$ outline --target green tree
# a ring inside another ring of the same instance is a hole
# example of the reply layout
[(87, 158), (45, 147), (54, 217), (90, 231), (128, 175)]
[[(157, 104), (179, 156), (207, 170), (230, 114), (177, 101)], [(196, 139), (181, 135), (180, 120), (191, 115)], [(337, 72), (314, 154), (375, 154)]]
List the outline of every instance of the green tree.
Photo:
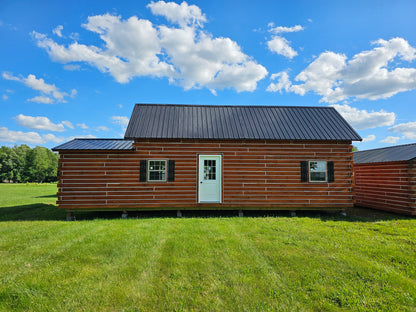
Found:
[(30, 147), (26, 145), (19, 146), (15, 146), (11, 148), (3, 146), (0, 149), (0, 183), (6, 180), (14, 182), (21, 182), (26, 180), (26, 176), (25, 172), (27, 155), (30, 150)]
[(11, 179), (11, 170), (13, 166), (11, 162), (10, 155), (12, 149), (8, 147), (4, 146), (3, 145), (0, 149), (0, 182)]
[(58, 155), (43, 147), (37, 147), (33, 149), (26, 145), (22, 145), (18, 146), (11, 148), (4, 146), (0, 147), (0, 182), (8, 181), (17, 182), (47, 182), (56, 181), (57, 179)]
[(26, 166), (27, 166), (26, 171), (31, 182), (49, 182), (57, 180), (57, 174), (58, 160), (57, 155), (45, 147), (41, 147), (37, 146), (28, 153)]
[(12, 150), (11, 156), (14, 167), (13, 175), (14, 177), (13, 181), (16, 182), (24, 182), (28, 181), (28, 177), (26, 172), (25, 172), (27, 167), (26, 164), (27, 160), (27, 156), (30, 151), (31, 150), (29, 146), (25, 145), (21, 145), (19, 146), (15, 146)]

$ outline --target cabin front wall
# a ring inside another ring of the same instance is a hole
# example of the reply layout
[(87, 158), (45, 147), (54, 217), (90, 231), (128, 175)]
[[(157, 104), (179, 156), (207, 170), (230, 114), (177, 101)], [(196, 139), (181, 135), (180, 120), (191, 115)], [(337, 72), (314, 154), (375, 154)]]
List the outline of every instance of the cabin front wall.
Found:
[(359, 206), (406, 214), (416, 215), (416, 163), (404, 161), (402, 162), (370, 163), (366, 164), (354, 164), (355, 180), (355, 187), (356, 205)]
[[(60, 208), (71, 210), (94, 209), (98, 210), (115, 209), (127, 210), (192, 209), (310, 209), (341, 210), (354, 205), (352, 166), (352, 151), (351, 142), (334, 142), (330, 143), (320, 142), (222, 142), (185, 141), (179, 142), (163, 141), (135, 141), (135, 151), (111, 152), (61, 152), (59, 164), (58, 204)], [(200, 155), (220, 155), (222, 172), (221, 179), (221, 203), (198, 203), (198, 161)], [(148, 161), (153, 159), (175, 161), (174, 182), (140, 182), (140, 161)], [(313, 160), (333, 161), (334, 165), (334, 182), (301, 182), (301, 173), (300, 162)]]

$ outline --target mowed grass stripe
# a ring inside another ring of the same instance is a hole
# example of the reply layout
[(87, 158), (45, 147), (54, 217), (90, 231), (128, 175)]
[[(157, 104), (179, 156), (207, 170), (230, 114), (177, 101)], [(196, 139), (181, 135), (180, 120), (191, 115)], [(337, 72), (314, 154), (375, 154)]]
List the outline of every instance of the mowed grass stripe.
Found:
[[(19, 294), (26, 299), (21, 302), (21, 308), (25, 309), (42, 310), (42, 302), (48, 302), (50, 294), (62, 300), (59, 304), (60, 308), (65, 308), (65, 301), (73, 308), (86, 306), (92, 307), (90, 302), (96, 302), (98, 311), (101, 305), (110, 302), (109, 307), (119, 300), (125, 301), (126, 294), (130, 295), (132, 289), (125, 286), (130, 281), (134, 288), (137, 280), (146, 285), (146, 277), (154, 264), (158, 262), (155, 252), (163, 240), (158, 239), (156, 228), (157, 224), (149, 230), (146, 224), (139, 227), (129, 221), (121, 220), (121, 225), (108, 221), (77, 222), (73, 223), (59, 222), (59, 228), (52, 227), (40, 232), (49, 232), (50, 239), (46, 242), (38, 232), (38, 228), (45, 228), (44, 222), (35, 222), (20, 236), (28, 238), (25, 246), (23, 241), (14, 248), (7, 251), (7, 247), (2, 244), (1, 249), (7, 260), (3, 268), (2, 276), (9, 275), (15, 286), (9, 292)], [(37, 291), (20, 293), (20, 289), (32, 289), (31, 285), (37, 285)], [(38, 233), (37, 237), (33, 237), (34, 232)], [(75, 296), (76, 300), (67, 300)], [(70, 294), (65, 299), (65, 293)], [(32, 300), (34, 295), (37, 300)], [(42, 289), (46, 290), (43, 294)]]
[[(345, 217), (323, 214), (306, 214), (302, 217), (251, 217), (168, 218), (164, 217), (139, 219), (100, 219), (72, 222), (56, 221), (55, 210), (48, 217), (47, 212), (52, 207), (41, 203), (50, 200), (51, 186), (47, 192), (40, 185), (22, 194), (20, 199), (0, 207), (0, 221), (0, 232), (0, 311), (345, 311), (416, 311), (416, 219), (390, 214)], [(49, 221), (11, 221), (25, 217), (21, 210), (14, 216), (12, 207), (20, 207), (28, 197), (32, 204), (26, 207), (30, 220), (53, 220)], [(79, 214), (80, 219), (94, 217), (98, 214)], [(2, 213), (2, 209), (7, 209), (7, 217)]]
[[(126, 304), (126, 296), (134, 300), (128, 305), (134, 308), (139, 306), (151, 309), (175, 309), (179, 307), (198, 308), (202, 307), (220, 310), (227, 307), (262, 309), (272, 306), (301, 307), (308, 306), (308, 297), (299, 289), (312, 291), (311, 302), (320, 302), (319, 306), (331, 306), (331, 300), (347, 300), (336, 303), (349, 307), (364, 306), (376, 308), (363, 300), (359, 293), (372, 286), (372, 295), (376, 294), (374, 284), (360, 283), (360, 279), (365, 278), (368, 262), (373, 280), (378, 274), (385, 283), (385, 287), (390, 288), (389, 281), (395, 272), (391, 272), (386, 276), (381, 275), (372, 261), (347, 257), (348, 261), (338, 261), (347, 255), (330, 253), (329, 262), (326, 255), (306, 248), (307, 242), (321, 243), (319, 239), (311, 235), (311, 239), (305, 239), (306, 232), (299, 230), (302, 226), (307, 228), (307, 218), (294, 223), (293, 233), (298, 232), (293, 248), (283, 248), (288, 242), (286, 236), (277, 236), (272, 246), (262, 247), (260, 242), (269, 240), (265, 235), (276, 232), (280, 222), (263, 227), (262, 234), (253, 224), (263, 219), (221, 219), (104, 220), (69, 223), (61, 222), (62, 227), (53, 226), (48, 229), (54, 239), (45, 244), (45, 231), (39, 232), (26, 248), (18, 247), (17, 259), (24, 256), (29, 261), (11, 270), (21, 273), (13, 280), (26, 279), (16, 287), (27, 290), (19, 296), (27, 297), (28, 305), (21, 304), (23, 309), (45, 309), (41, 297), (48, 303), (51, 284), (56, 284), (52, 298), (60, 297), (65, 302), (63, 294), (80, 293), (84, 296), (69, 301), (69, 306), (59, 306), (60, 299), (55, 302), (61, 309), (74, 308), (82, 309), (86, 304), (92, 309), (111, 309), (115, 306)], [(267, 250), (271, 254), (270, 260), (280, 278), (280, 286), (265, 266), (263, 256)], [(33, 227), (26, 230), (23, 237), (32, 237), (40, 225), (45, 226), (44, 222), (34, 222)], [(340, 237), (340, 233), (330, 228), (335, 240)], [(383, 307), (383, 297), (376, 300), (381, 302), (379, 308)], [(331, 288), (336, 288), (336, 293), (330, 292)], [(36, 275), (31, 274), (30, 270), (36, 270)], [(349, 280), (352, 287), (345, 287)], [(326, 272), (320, 269), (328, 266)]]

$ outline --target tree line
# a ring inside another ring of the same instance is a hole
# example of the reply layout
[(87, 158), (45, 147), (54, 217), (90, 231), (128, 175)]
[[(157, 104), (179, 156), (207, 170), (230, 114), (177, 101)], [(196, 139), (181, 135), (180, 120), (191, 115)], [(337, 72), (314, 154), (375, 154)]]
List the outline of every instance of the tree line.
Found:
[(0, 149), (0, 182), (13, 182), (17, 183), (24, 182), (52, 182), (57, 181), (58, 160), (59, 156), (47, 148), (38, 146), (33, 149), (26, 145), (22, 145), (11, 147), (2, 146)]

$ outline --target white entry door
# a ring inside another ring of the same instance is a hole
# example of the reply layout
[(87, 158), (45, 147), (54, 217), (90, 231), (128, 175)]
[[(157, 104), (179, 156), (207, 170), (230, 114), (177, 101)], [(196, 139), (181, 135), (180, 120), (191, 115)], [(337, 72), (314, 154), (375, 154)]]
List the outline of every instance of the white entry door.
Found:
[(199, 158), (199, 197), (199, 203), (208, 202), (221, 203), (221, 155), (200, 155)]

